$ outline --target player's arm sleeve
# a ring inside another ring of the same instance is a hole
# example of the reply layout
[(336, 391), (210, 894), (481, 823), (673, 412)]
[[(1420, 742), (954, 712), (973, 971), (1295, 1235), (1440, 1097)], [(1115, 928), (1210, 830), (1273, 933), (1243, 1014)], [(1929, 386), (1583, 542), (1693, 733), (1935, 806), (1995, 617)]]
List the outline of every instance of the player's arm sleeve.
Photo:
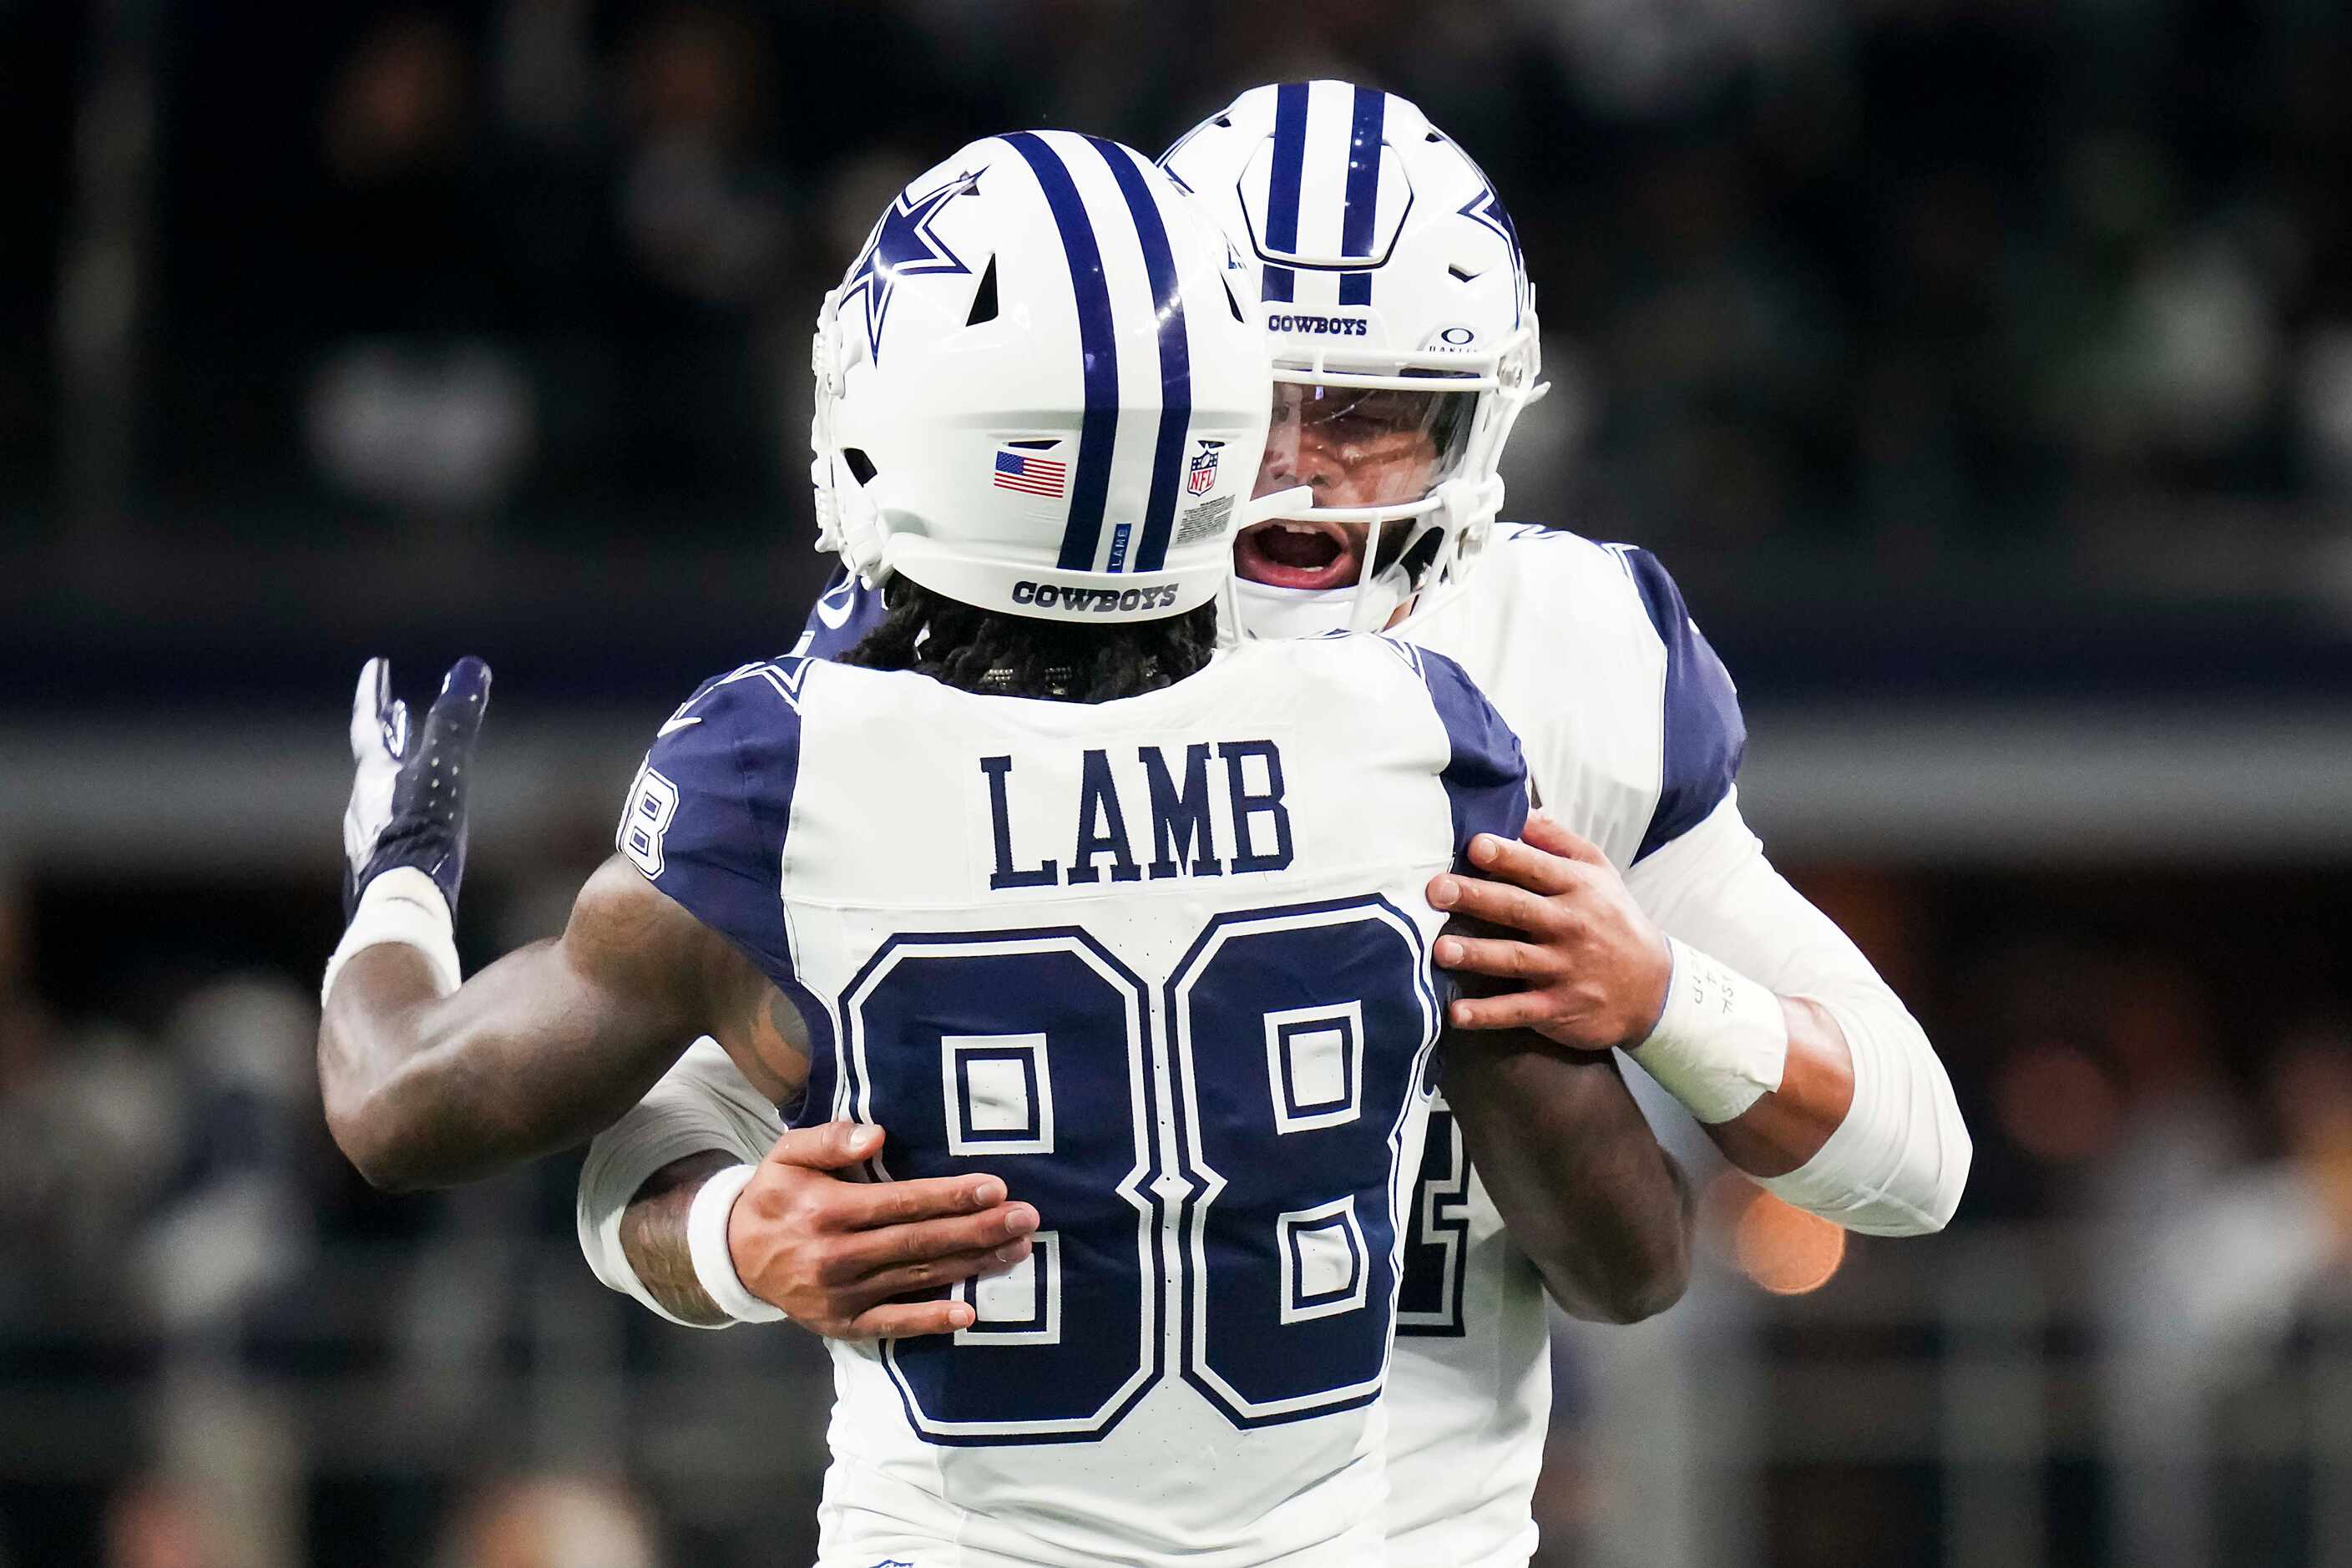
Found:
[(1657, 559), (1643, 549), (1622, 550), (1623, 564), (1664, 651), (1661, 702), (1662, 753), (1659, 797), (1633, 858), (1637, 863), (1707, 818), (1731, 793), (1744, 752), (1747, 734), (1735, 688), (1727, 668), (1695, 623), (1676, 585)]
[(628, 1261), (621, 1241), (622, 1215), (646, 1181), (664, 1167), (688, 1155), (716, 1151), (750, 1164), (761, 1160), (783, 1131), (779, 1112), (749, 1084), (717, 1041), (705, 1037), (689, 1047), (639, 1103), (592, 1142), (579, 1178), (575, 1212), (578, 1241), (593, 1272), (607, 1287), (630, 1296), (661, 1317), (693, 1327), (724, 1326), (691, 1323), (667, 1310), (644, 1286)]
[(647, 879), (709, 927), (728, 938), (779, 985), (793, 984), (780, 888), (782, 848), (799, 764), (800, 733), (796, 692), (801, 661), (789, 659), (739, 670), (706, 684), (664, 724), (630, 788), (616, 836), (616, 847)]
[(1852, 1055), (1854, 1095), (1844, 1120), (1807, 1163), (1761, 1184), (1791, 1204), (1860, 1232), (1897, 1236), (1937, 1231), (1950, 1219), (1966, 1182), (1973, 1150), (1947, 1073), (1920, 1026), (1852, 941), (1776, 871), (1738, 812), (1736, 792), (1729, 792), (1706, 817), (1634, 866), (1625, 879), (1636, 900), (1666, 931), (1782, 995), (1815, 1000), (1837, 1021)]
[(1471, 869), (1466, 849), (1472, 837), (1483, 832), (1514, 839), (1520, 836), (1528, 812), (1528, 774), (1518, 739), (1465, 671), (1449, 658), (1419, 649), (1417, 662), (1431, 700), (1446, 732), (1450, 752), (1441, 776), (1453, 817), (1454, 868), (1465, 871)]

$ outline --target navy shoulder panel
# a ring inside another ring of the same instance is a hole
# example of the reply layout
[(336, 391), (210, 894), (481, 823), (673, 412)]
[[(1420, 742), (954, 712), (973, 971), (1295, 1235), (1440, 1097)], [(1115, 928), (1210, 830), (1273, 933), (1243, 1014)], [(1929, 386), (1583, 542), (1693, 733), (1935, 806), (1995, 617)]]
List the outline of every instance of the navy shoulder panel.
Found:
[(838, 564), (813, 605), (793, 654), (821, 659), (836, 659), (857, 646), (887, 615), (883, 591), (866, 586), (857, 574)]
[(1468, 870), (1467, 847), (1472, 837), (1481, 832), (1518, 838), (1528, 813), (1528, 777), (1518, 739), (1458, 664), (1442, 654), (1400, 643), (1412, 653), (1432, 701), (1448, 734), (1452, 756), (1441, 777), (1452, 809), (1455, 868)]
[(1725, 666), (1693, 620), (1676, 585), (1659, 561), (1644, 549), (1618, 546), (1618, 552), (1664, 647), (1666, 658), (1662, 716), (1663, 758), (1659, 801), (1634, 857), (1637, 861), (1701, 822), (1731, 791), (1744, 753), (1746, 732), (1736, 688)]
[(617, 847), (647, 879), (708, 925), (730, 938), (781, 985), (793, 982), (782, 904), (782, 855), (800, 766), (800, 690), (812, 661), (791, 658), (743, 668), (706, 683), (663, 724), (632, 788), (618, 833)]

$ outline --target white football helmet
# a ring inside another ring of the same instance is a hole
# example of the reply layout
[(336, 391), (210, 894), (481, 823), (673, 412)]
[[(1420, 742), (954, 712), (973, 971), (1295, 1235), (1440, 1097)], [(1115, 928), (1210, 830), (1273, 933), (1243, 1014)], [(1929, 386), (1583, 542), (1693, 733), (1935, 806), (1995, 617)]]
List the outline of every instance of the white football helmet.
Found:
[[(1242, 546), (1300, 554), (1299, 587), (1234, 579), (1227, 622), (1241, 636), (1280, 637), (1382, 626), (1407, 598), (1458, 579), (1484, 546), (1502, 501), (1499, 456), (1520, 411), (1542, 392), (1535, 300), (1512, 222), (1483, 171), (1410, 101), (1375, 89), (1330, 80), (1253, 88), (1164, 153), (1160, 166), (1212, 206), (1233, 245), (1257, 266), (1277, 384), (1273, 437), (1256, 489), (1261, 493), (1310, 482), (1318, 504), (1271, 513), (1285, 519)], [(1349, 570), (1345, 523), (1369, 524), (1369, 539)]]
[(1013, 132), (973, 142), (910, 184), (887, 208), (842, 282), (823, 301), (814, 342), (814, 478), (821, 542), (875, 585), (897, 572), (963, 604), (1038, 617), (1108, 623), (1161, 618), (1209, 603), (1230, 575), (1233, 531), (1244, 517), (1268, 424), (1269, 356), (1247, 272), (1210, 216), (1139, 153), (1095, 137), (1052, 131)]

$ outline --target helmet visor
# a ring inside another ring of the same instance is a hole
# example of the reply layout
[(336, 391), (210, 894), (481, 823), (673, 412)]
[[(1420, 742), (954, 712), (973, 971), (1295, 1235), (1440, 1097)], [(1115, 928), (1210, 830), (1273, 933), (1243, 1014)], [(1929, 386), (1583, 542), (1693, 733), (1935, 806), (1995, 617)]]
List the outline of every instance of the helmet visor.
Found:
[(1373, 507), (1417, 502), (1457, 468), (1466, 448), (1478, 395), (1475, 391), (1377, 389), (1278, 381), (1273, 386), (1272, 420), (1255, 493), (1259, 497), (1300, 485), (1312, 487), (1318, 508)]

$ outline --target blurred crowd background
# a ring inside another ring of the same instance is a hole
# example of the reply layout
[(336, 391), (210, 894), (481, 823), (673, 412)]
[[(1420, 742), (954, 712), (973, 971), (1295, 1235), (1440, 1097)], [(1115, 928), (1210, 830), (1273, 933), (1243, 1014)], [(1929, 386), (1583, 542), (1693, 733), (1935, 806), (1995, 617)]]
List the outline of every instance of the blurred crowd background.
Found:
[(362, 656), (390, 651), (413, 694), (462, 650), (498, 668), (461, 940), (476, 960), (555, 928), (654, 724), (701, 675), (788, 647), (821, 574), (804, 485), (808, 323), (890, 191), (964, 139), (1015, 125), (1076, 125), (1156, 150), (1247, 84), (1340, 74), (1410, 95), (1480, 158), (1516, 215), (1539, 293), (1552, 393), (1514, 441), (1509, 515), (1658, 548), (1741, 682), (1754, 737), (1743, 802), (1781, 863), (1879, 962), (1944, 1051), (1978, 1140), (1974, 1182), (1953, 1229), (1934, 1241), (1849, 1241), (1761, 1198), (1662, 1114), (1706, 1185), (1706, 1261), (1686, 1303), (1648, 1326), (1562, 1331), (1544, 1568), (2345, 1564), (2352, 1551), (2352, 13), (2330, 0), (826, 0), (761, 5), (528, 0), (291, 7), (207, 0), (0, 0), (0, 1498), (5, 1568), (645, 1568), (806, 1561), (830, 1378), (797, 1331), (675, 1330), (594, 1285), (571, 1243), (572, 1160), (445, 1195), (371, 1194), (326, 1140), (310, 1059), (317, 971), (335, 938), (344, 695)]

